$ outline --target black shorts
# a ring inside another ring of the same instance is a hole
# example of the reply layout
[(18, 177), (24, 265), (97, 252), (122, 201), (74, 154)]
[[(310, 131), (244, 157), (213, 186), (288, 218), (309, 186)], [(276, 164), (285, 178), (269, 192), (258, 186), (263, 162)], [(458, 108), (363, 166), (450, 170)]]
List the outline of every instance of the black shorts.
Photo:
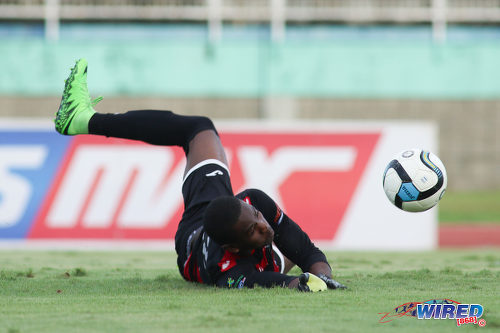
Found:
[(184, 212), (176, 233), (175, 240), (175, 245), (178, 256), (178, 262), (183, 264), (187, 257), (186, 252), (187, 242), (191, 234), (197, 229), (203, 225), (203, 218), (204, 212), (209, 203), (214, 199), (221, 196), (233, 195), (230, 179), (229, 171), (226, 165), (219, 161), (214, 159), (210, 159), (201, 162), (196, 165), (187, 172), (183, 182), (182, 191), (184, 202)]

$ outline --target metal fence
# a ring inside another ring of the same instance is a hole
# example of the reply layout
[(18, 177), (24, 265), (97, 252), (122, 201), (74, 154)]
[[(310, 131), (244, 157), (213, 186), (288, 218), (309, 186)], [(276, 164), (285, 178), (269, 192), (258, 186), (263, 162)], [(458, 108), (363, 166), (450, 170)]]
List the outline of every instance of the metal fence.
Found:
[(500, 0), (99, 0), (0, 0), (0, 19), (44, 20), (46, 24), (46, 36), (50, 39), (58, 39), (59, 24), (60, 20), (79, 20), (88, 21), (97, 20), (112, 21), (123, 20), (146, 21), (189, 21), (207, 23), (211, 40), (221, 39), (222, 22), (253, 23), (270, 23), (273, 40), (281, 40), (285, 38), (286, 25), (292, 23), (346, 23), (350, 24), (383, 23), (406, 24), (419, 23), (432, 25), (435, 40), (442, 40), (446, 39), (446, 24), (451, 23), (477, 23), (500, 24)]

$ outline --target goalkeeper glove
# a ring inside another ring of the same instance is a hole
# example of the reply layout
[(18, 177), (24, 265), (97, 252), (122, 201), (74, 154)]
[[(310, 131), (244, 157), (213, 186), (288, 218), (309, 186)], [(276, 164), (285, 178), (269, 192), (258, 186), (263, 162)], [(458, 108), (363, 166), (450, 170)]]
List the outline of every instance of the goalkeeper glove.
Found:
[(299, 283), (297, 287), (300, 291), (307, 292), (315, 292), (327, 290), (327, 286), (325, 282), (315, 275), (311, 273), (304, 273), (299, 276)]
[(325, 282), (325, 283), (329, 289), (346, 289), (348, 288), (344, 285), (330, 278), (324, 274), (319, 274), (318, 277), (320, 279)]

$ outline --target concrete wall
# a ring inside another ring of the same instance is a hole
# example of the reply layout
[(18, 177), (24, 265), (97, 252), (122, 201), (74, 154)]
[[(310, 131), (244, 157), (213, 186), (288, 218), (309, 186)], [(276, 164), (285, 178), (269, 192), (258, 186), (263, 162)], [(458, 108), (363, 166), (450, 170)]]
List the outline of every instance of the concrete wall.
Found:
[[(277, 97), (264, 99), (250, 98), (185, 98), (116, 97), (104, 99), (97, 107), (99, 111), (113, 113), (136, 109), (167, 109), (184, 114), (201, 114), (216, 118), (225, 118), (242, 119), (246, 118), (313, 119), (401, 120), (433, 120), (439, 125), (439, 155), (445, 164), (448, 172), (450, 190), (479, 190), (500, 188), (500, 100), (460, 100), (360, 99), (304, 98)], [(59, 105), (60, 97), (32, 97), (0, 96), (0, 117), (33, 117), (52, 118)]]

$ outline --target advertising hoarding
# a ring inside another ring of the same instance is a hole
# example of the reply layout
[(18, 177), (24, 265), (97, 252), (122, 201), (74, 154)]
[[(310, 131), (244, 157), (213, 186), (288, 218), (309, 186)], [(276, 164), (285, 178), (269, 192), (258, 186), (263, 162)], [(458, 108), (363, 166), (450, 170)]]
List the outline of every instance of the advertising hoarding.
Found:
[[(182, 148), (153, 146), (141, 142), (87, 135), (68, 137), (55, 132), (50, 121), (15, 121), (3, 120), (0, 124), (0, 238), (4, 243), (15, 241), (25, 244), (65, 244), (70, 247), (80, 244), (105, 244), (113, 247), (121, 244), (148, 245), (154, 244), (173, 249), (173, 240), (183, 209), (181, 190), (185, 164)], [(235, 122), (215, 121), (227, 153), (234, 194), (246, 188), (258, 188), (269, 194), (293, 220), (305, 230), (316, 244), (324, 248), (344, 250), (414, 250), (433, 249), (437, 243), (436, 209), (421, 213), (401, 212), (387, 200), (382, 188), (382, 174), (387, 164), (395, 154), (405, 149), (417, 147), (436, 152), (436, 130), (434, 125), (426, 123), (384, 122), (259, 122), (255, 121)]]

